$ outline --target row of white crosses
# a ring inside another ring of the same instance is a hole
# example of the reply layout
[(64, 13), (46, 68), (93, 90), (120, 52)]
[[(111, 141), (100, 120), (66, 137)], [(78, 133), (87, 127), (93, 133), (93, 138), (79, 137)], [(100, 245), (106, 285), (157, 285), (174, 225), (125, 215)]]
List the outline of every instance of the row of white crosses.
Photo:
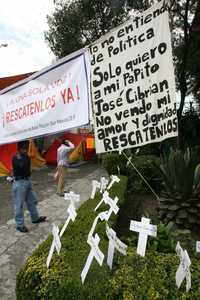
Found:
[(74, 222), (76, 218), (77, 215), (75, 203), (78, 203), (80, 200), (80, 195), (73, 193), (75, 192), (70, 191), (69, 193), (65, 193), (64, 198), (66, 200), (70, 202), (70, 203), (67, 209), (68, 216), (65, 223), (62, 228), (60, 232), (59, 233), (59, 228), (54, 223), (53, 226), (52, 231), (53, 239), (52, 243), (47, 259), (46, 263), (47, 267), (48, 268), (50, 264), (55, 248), (58, 254), (59, 255), (61, 248), (61, 238), (63, 235), (70, 221)]
[(97, 189), (99, 189), (101, 194), (103, 192), (107, 189), (108, 190), (112, 187), (115, 182), (118, 183), (120, 181), (119, 177), (115, 175), (111, 175), (111, 180), (109, 184), (108, 186), (108, 184), (109, 180), (104, 177), (101, 177), (100, 182), (96, 180), (93, 180), (92, 183), (92, 192), (90, 198), (93, 199), (94, 199), (95, 195), (97, 191)]
[[(111, 208), (98, 214), (94, 221), (91, 229), (88, 235), (87, 243), (90, 245), (91, 249), (81, 275), (82, 284), (84, 282), (93, 260), (95, 258), (101, 267), (104, 260), (104, 253), (99, 249), (100, 238), (97, 233), (93, 236), (96, 226), (99, 220), (108, 222), (109, 219), (112, 213), (117, 214), (119, 210), (117, 203), (119, 199), (116, 196), (113, 200), (109, 195), (108, 191), (115, 182), (119, 182), (121, 180), (116, 176), (112, 176), (108, 186), (108, 180), (102, 177), (100, 182), (94, 180), (92, 183), (93, 187), (91, 197), (93, 199), (98, 188), (102, 194), (103, 191), (102, 199), (96, 207), (95, 211), (100, 207), (102, 203), (108, 204)], [(75, 207), (75, 202), (80, 202), (80, 195), (75, 194), (74, 192), (65, 193), (65, 200), (71, 201), (67, 211), (69, 216), (59, 234), (59, 228), (53, 224), (52, 235), (53, 233), (53, 240), (47, 260), (47, 266), (48, 268), (55, 249), (59, 255), (61, 248), (61, 243), (60, 239), (64, 233), (71, 219), (74, 222), (77, 215)], [(141, 222), (131, 220), (130, 225), (130, 230), (139, 233), (137, 249), (137, 254), (145, 257), (148, 236), (157, 237), (157, 226), (150, 224), (150, 219), (142, 217)], [(182, 249), (179, 242), (176, 247), (176, 252), (180, 259), (180, 264), (176, 273), (176, 286), (179, 288), (186, 277), (186, 292), (191, 288), (191, 279), (190, 268), (191, 262), (187, 251)], [(109, 240), (107, 259), (107, 265), (112, 269), (114, 253), (115, 249), (122, 254), (126, 256), (127, 246), (117, 238), (115, 231), (106, 224), (106, 233)], [(196, 242), (196, 251), (200, 253), (200, 242)]]
[[(137, 248), (137, 254), (142, 255), (140, 256), (145, 256), (146, 247), (147, 243), (147, 239), (148, 235), (154, 237), (158, 236), (157, 235), (157, 226), (153, 225), (150, 224), (150, 219), (144, 218), (142, 218), (141, 222), (131, 221), (130, 226), (130, 230), (134, 231), (139, 232), (139, 236)], [(187, 252), (187, 251), (182, 249), (179, 242), (178, 241), (176, 248), (177, 255), (179, 256), (180, 260), (180, 264), (176, 273), (176, 284), (179, 289), (184, 279), (185, 277), (186, 279), (186, 289), (187, 293), (190, 290), (191, 286), (191, 275), (189, 267), (190, 267), (191, 263), (189, 256)], [(198, 245), (197, 243), (197, 249), (199, 245), (200, 246), (200, 242)], [(199, 253), (200, 251), (200, 247), (199, 248)]]
[[(130, 230), (134, 231), (139, 233), (137, 249), (137, 254), (138, 254), (144, 257), (146, 250), (148, 236), (157, 237), (157, 226), (150, 224), (150, 219), (142, 217), (141, 222), (131, 220), (130, 225)], [(178, 288), (180, 287), (185, 277), (186, 279), (186, 292), (191, 288), (191, 276), (190, 272), (189, 267), (191, 263), (189, 256), (186, 250), (183, 251), (178, 242), (176, 249), (178, 255), (180, 259), (180, 264), (178, 269), (176, 273), (176, 284)], [(106, 229), (106, 233), (108, 237), (109, 241), (107, 260), (107, 263), (110, 268), (112, 268), (113, 259), (115, 247), (122, 255), (126, 255), (127, 246), (119, 240), (116, 236), (116, 232), (107, 225)], [(92, 241), (96, 241), (95, 247), (91, 249), (86, 265), (81, 275), (82, 281), (83, 283), (93, 259), (95, 257), (99, 264), (102, 265), (104, 257), (98, 246), (100, 241), (99, 235), (95, 235), (95, 240)], [(119, 211), (113, 209), (116, 205), (116, 201), (112, 200), (109, 196), (108, 192), (105, 191), (101, 200), (97, 206), (96, 205), (95, 211), (100, 207), (103, 202), (110, 205), (110, 206), (116, 214)], [(88, 236), (91, 238), (97, 223), (99, 219), (104, 220), (102, 219), (109, 220), (104, 216), (105, 212), (101, 212), (96, 218), (94, 222), (91, 230)], [(113, 176), (111, 181), (107, 189), (111, 187), (114, 182), (120, 182), (115, 178), (118, 176)], [(197, 242), (196, 246), (196, 250), (200, 253), (200, 242)], [(96, 182), (94, 186), (98, 187), (100, 190), (101, 183)], [(88, 242), (91, 246), (91, 243), (88, 237)], [(93, 190), (94, 195), (96, 191)]]
[[(96, 217), (94, 221), (91, 229), (88, 236), (88, 244), (92, 247), (88, 257), (84, 268), (81, 274), (82, 283), (84, 283), (87, 274), (91, 264), (94, 257), (101, 266), (105, 257), (98, 246), (100, 241), (98, 234), (95, 234), (95, 239), (93, 236), (95, 229), (99, 219), (102, 221), (105, 220), (107, 223), (113, 211), (116, 215), (119, 210), (117, 203), (119, 199), (116, 196), (113, 201), (113, 199), (109, 197), (108, 191), (104, 191), (103, 195), (101, 200), (94, 210), (96, 211), (101, 205), (103, 202), (109, 205), (110, 207), (108, 211), (102, 212)], [(142, 218), (142, 222), (131, 221), (130, 230), (134, 231), (139, 232), (139, 237), (138, 242), (137, 253), (142, 256), (146, 255), (145, 254), (146, 248), (148, 235), (156, 237), (157, 233), (157, 226), (150, 224), (150, 219)], [(117, 238), (115, 231), (107, 225), (106, 228), (106, 233), (109, 240), (108, 250), (107, 261), (108, 266), (112, 269), (114, 250), (116, 249), (122, 254), (126, 256), (127, 246)], [(94, 198), (97, 188), (99, 188), (101, 193), (106, 187), (101, 188), (101, 184), (106, 182), (105, 180), (101, 180), (101, 183), (93, 180), (93, 187), (92, 191), (91, 198)], [(109, 190), (115, 182), (119, 182), (121, 180), (116, 176), (112, 175), (110, 183), (106, 188)]]
[[(91, 197), (93, 199), (95, 195), (97, 188), (99, 189), (101, 193), (104, 191), (103, 195), (101, 200), (94, 210), (96, 211), (101, 205), (103, 203), (104, 203), (110, 206), (109, 209), (98, 214), (94, 221), (90, 231), (88, 237), (87, 243), (90, 245), (91, 249), (81, 274), (82, 283), (84, 283), (86, 277), (91, 265), (94, 257), (101, 267), (104, 259), (104, 253), (99, 249), (100, 238), (97, 233), (93, 236), (96, 226), (99, 220), (108, 222), (109, 219), (112, 213), (117, 214), (119, 210), (117, 203), (119, 199), (116, 197), (113, 199), (110, 197), (108, 191), (112, 186), (115, 182), (119, 183), (120, 179), (116, 176), (112, 175), (110, 182), (108, 186), (108, 180), (103, 177), (101, 178), (101, 182), (95, 181), (92, 182), (93, 187)], [(124, 255), (126, 255), (127, 246), (118, 239), (116, 235), (116, 232), (107, 225), (106, 228), (106, 233), (109, 240), (108, 250), (107, 261), (108, 266), (112, 269), (113, 259), (115, 248)]]

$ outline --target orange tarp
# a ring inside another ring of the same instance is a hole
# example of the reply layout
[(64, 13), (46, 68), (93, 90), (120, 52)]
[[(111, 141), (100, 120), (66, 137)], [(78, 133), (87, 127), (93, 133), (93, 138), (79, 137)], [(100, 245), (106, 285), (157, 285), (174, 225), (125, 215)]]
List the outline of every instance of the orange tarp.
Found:
[(43, 159), (39, 152), (33, 140), (31, 140), (30, 139), (29, 144), (28, 154), (31, 159), (31, 166), (33, 170), (36, 170), (40, 168), (46, 164), (46, 162), (44, 158)]
[[(17, 148), (17, 143), (12, 143), (14, 144), (1, 145), (0, 148), (0, 176), (5, 176), (9, 174), (12, 169), (12, 157), (16, 154)], [(28, 155), (30, 156), (31, 160), (31, 165), (33, 170), (39, 169), (41, 167), (46, 164), (46, 162), (44, 158), (42, 158), (36, 146), (35, 145), (34, 141), (29, 141), (29, 146)]]
[(17, 150), (17, 144), (15, 143), (11, 144), (1, 145), (0, 148), (0, 159), (1, 167), (0, 176), (4, 176), (9, 174), (9, 173), (12, 169), (12, 158), (15, 154)]
[(0, 162), (0, 177), (3, 176), (8, 175), (9, 174), (9, 170)]

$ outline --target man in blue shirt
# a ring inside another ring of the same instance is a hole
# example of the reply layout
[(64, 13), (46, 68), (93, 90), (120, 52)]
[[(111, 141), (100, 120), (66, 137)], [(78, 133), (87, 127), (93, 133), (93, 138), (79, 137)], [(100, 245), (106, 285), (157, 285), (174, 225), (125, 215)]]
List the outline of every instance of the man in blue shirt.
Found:
[(28, 209), (31, 217), (32, 223), (37, 223), (44, 222), (47, 218), (44, 216), (39, 216), (37, 208), (37, 200), (32, 188), (32, 184), (30, 180), (31, 172), (31, 161), (27, 153), (28, 146), (28, 142), (18, 142), (18, 150), (15, 156), (13, 156), (12, 163), (14, 180), (13, 182), (13, 186), (12, 190), (15, 213), (16, 230), (24, 233), (28, 231), (27, 227), (24, 224), (24, 203), (26, 203)]

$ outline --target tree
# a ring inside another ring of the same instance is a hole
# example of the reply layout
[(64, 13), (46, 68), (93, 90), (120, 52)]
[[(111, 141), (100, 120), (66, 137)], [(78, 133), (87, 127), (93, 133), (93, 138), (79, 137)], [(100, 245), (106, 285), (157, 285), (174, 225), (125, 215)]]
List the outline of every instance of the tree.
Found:
[(49, 31), (45, 33), (45, 37), (51, 49), (58, 58), (60, 58), (81, 48), (93, 42), (123, 21), (127, 13), (125, 8), (124, 1), (120, 0), (116, 1), (110, 0), (105, 1), (103, 0), (76, 0), (69, 3), (68, 1), (57, 1), (56, 4), (55, 10), (52, 16), (48, 16)]
[(182, 114), (185, 102), (186, 96), (191, 93), (196, 96), (198, 95), (199, 86), (200, 60), (198, 51), (200, 46), (200, 40), (198, 36), (200, 31), (197, 34), (196, 29), (195, 20), (199, 14), (200, 6), (198, 0), (174, 1), (172, 0), (171, 8), (170, 8), (173, 37), (174, 58), (176, 65), (176, 71), (177, 89), (180, 90), (181, 99), (180, 106), (178, 112), (178, 117), (180, 121)]

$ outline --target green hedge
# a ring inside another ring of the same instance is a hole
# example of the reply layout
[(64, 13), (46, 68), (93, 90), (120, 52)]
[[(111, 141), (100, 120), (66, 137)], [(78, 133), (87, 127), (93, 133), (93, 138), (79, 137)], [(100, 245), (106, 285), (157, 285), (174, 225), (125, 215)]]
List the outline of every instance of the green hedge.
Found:
[(110, 287), (108, 297), (108, 299), (117, 300), (191, 300), (200, 300), (200, 266), (199, 259), (193, 258), (191, 259), (192, 263), (190, 268), (191, 274), (192, 289), (186, 294), (186, 283), (184, 279), (179, 291), (175, 284), (175, 275), (180, 262), (176, 254), (166, 254), (147, 250), (145, 258), (141, 257), (136, 254), (136, 249), (128, 247), (128, 255), (125, 257), (118, 257), (117, 268), (115, 274), (110, 280)]
[[(170, 229), (165, 228), (163, 224), (159, 224), (158, 229), (158, 238), (149, 238), (145, 257), (141, 257), (137, 255), (135, 245), (137, 244), (138, 234), (132, 233), (125, 242), (128, 246), (128, 255), (125, 257), (115, 252), (113, 269), (111, 272), (106, 264), (106, 258), (108, 243), (105, 231), (105, 222), (99, 223), (96, 231), (99, 235), (101, 239), (100, 248), (106, 256), (102, 267), (100, 267), (94, 259), (83, 286), (80, 277), (91, 247), (86, 243), (88, 234), (96, 215), (93, 210), (102, 195), (98, 194), (94, 200), (89, 200), (80, 207), (76, 221), (70, 224), (62, 238), (62, 248), (59, 256), (55, 253), (52, 259), (49, 270), (46, 267), (46, 261), (52, 240), (51, 234), (38, 248), (27, 261), (25, 265), (17, 275), (16, 295), (18, 300), (41, 300), (46, 299), (51, 300), (90, 300), (98, 300), (102, 299), (109, 300), (200, 300), (200, 255), (192, 253), (191, 262), (192, 289), (187, 293), (185, 291), (185, 280), (179, 290), (178, 290), (175, 284), (175, 276), (179, 263), (179, 259), (175, 253), (163, 253), (163, 251), (173, 251), (175, 245), (173, 240), (170, 240)], [(122, 205), (124, 201), (124, 192), (126, 187), (127, 181), (126, 177), (121, 177), (120, 183), (114, 185), (111, 191), (112, 196), (118, 196)], [(115, 228), (114, 224), (118, 224), (118, 218), (113, 214), (109, 221), (109, 225)], [(106, 205), (102, 205), (99, 211), (106, 210)], [(181, 242), (182, 240), (181, 235), (179, 235)]]
[[(52, 236), (50, 235), (45, 242), (40, 245), (28, 259), (25, 265), (17, 275), (16, 294), (18, 300), (31, 300), (44, 299), (61, 300), (102, 299), (102, 292), (104, 295), (108, 294), (109, 288), (109, 280), (111, 272), (104, 262), (101, 268), (94, 259), (85, 281), (84, 285), (82, 285), (80, 276), (91, 248), (87, 243), (87, 237), (95, 218), (98, 213), (94, 212), (94, 208), (101, 199), (101, 195), (98, 193), (94, 200), (90, 199), (82, 205), (78, 211), (78, 216), (74, 223), (71, 222), (62, 238), (62, 248), (59, 256), (55, 252), (48, 270), (46, 267), (46, 261), (52, 241)], [(114, 184), (110, 192), (111, 197), (118, 196), (120, 203), (124, 202), (124, 194), (126, 189), (127, 181), (126, 177), (121, 176), (121, 180), (118, 184)], [(101, 239), (100, 244), (100, 248), (105, 255), (105, 261), (108, 245), (108, 243), (105, 231), (105, 222), (100, 222), (97, 226), (96, 231), (99, 235)], [(116, 221), (116, 217), (113, 213), (109, 221), (109, 225), (113, 227)], [(108, 208), (105, 204), (100, 207), (99, 212)]]

